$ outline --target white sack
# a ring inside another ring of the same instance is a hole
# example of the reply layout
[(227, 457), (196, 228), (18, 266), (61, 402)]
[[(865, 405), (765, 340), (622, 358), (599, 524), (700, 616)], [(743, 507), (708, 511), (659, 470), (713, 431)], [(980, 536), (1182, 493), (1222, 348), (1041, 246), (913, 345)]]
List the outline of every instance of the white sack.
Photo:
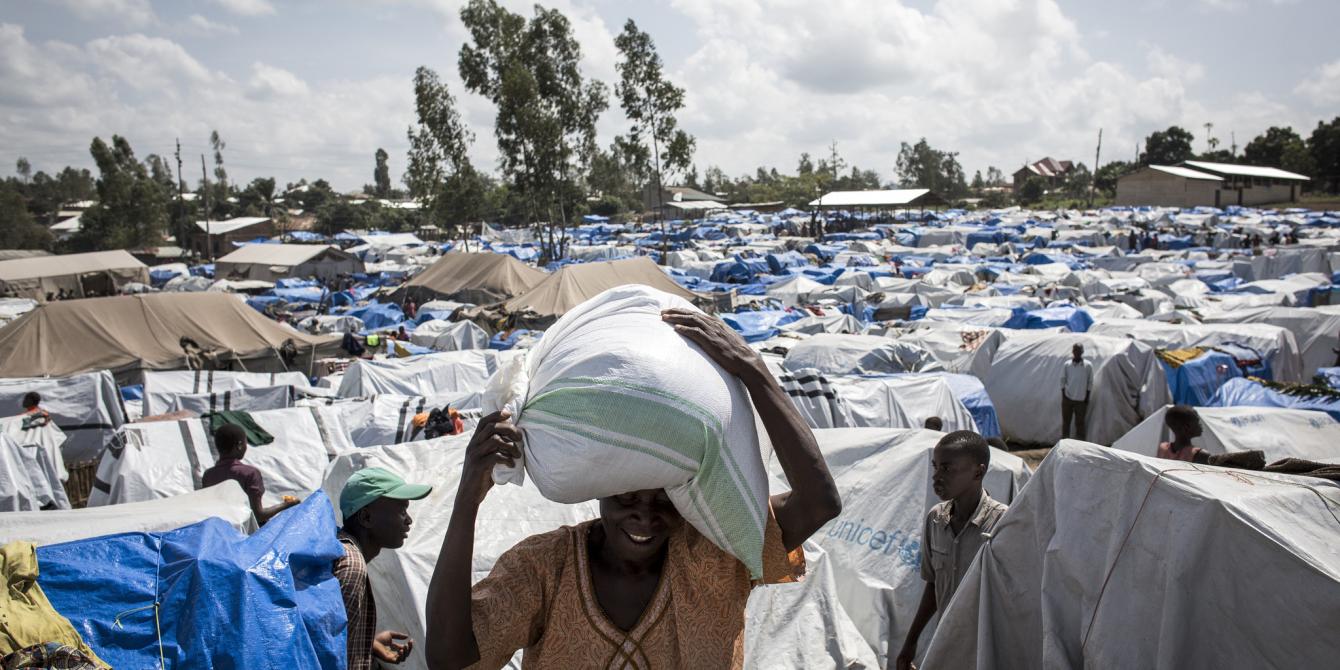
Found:
[[(506, 407), (525, 436), (523, 466), (541, 492), (553, 501), (574, 503), (641, 489), (664, 488), (682, 516), (714, 544), (740, 559), (755, 577), (762, 574), (763, 529), (767, 519), (768, 489), (751, 402), (743, 385), (660, 318), (664, 308), (695, 309), (686, 301), (643, 285), (629, 285), (607, 290), (566, 313), (527, 356), (504, 368), (486, 390), (484, 412)], [(520, 483), (521, 463), (515, 468), (498, 467), (495, 481)]]

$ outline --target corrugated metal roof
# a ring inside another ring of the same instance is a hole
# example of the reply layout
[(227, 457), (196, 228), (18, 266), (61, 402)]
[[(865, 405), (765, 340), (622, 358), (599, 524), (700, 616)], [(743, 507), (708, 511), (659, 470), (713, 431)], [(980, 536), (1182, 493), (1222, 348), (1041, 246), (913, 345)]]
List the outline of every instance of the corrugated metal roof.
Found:
[(1307, 176), (1282, 170), (1278, 168), (1197, 161), (1185, 161), (1183, 165), (1215, 173), (1227, 175), (1286, 180), (1311, 180)]
[(930, 193), (930, 189), (894, 189), (892, 190), (843, 191), (830, 192), (809, 203), (813, 207), (856, 207), (901, 206), (914, 204), (914, 202)]
[(239, 217), (223, 221), (196, 221), (195, 224), (200, 231), (205, 232), (211, 235), (222, 234), (227, 234), (246, 227), (266, 222), (270, 220), (268, 217)]
[(1185, 178), (1192, 179), (1218, 181), (1222, 181), (1221, 177), (1193, 170), (1188, 168), (1173, 166), (1150, 165), (1149, 168), (1155, 170)]
[(292, 266), (299, 265), (326, 251), (332, 251), (341, 255), (348, 255), (336, 247), (327, 245), (287, 244), (248, 244), (221, 258), (216, 262), (223, 263), (260, 264), (282, 266)]

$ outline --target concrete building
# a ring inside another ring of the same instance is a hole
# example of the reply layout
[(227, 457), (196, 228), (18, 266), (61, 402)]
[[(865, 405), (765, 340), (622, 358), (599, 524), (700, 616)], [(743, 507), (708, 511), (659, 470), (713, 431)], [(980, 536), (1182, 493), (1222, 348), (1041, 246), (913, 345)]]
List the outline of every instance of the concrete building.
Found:
[(662, 187), (659, 200), (654, 185), (648, 184), (643, 190), (643, 206), (646, 211), (656, 212), (659, 207), (664, 206), (663, 216), (677, 218), (696, 218), (714, 210), (725, 209), (726, 205), (723, 198), (689, 187)]
[(1049, 190), (1063, 185), (1066, 177), (1075, 167), (1073, 161), (1066, 160), (1060, 161), (1047, 157), (1038, 161), (1025, 165), (1013, 174), (1013, 193), (1017, 196), (1023, 185), (1031, 178), (1036, 177), (1042, 180)]
[(1115, 204), (1129, 206), (1221, 207), (1234, 206), (1254, 206), (1267, 204), (1296, 202), (1302, 185), (1310, 178), (1275, 168), (1194, 161), (1188, 161), (1179, 166), (1148, 166), (1118, 178)]

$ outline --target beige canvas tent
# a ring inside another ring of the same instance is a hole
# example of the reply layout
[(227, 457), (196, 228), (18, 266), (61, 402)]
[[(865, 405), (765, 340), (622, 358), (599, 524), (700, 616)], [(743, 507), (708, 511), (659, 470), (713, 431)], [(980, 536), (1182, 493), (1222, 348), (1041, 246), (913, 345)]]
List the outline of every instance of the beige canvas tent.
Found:
[(545, 328), (570, 309), (608, 289), (629, 284), (643, 284), (692, 301), (699, 299), (698, 295), (678, 285), (647, 257), (569, 265), (548, 276), (545, 280), (526, 293), (492, 306), (488, 310), (478, 309), (467, 312), (468, 317), (483, 325), (498, 327), (498, 311), (506, 320), (505, 327)]
[(0, 377), (63, 376), (104, 369), (111, 371), (122, 385), (136, 379), (144, 369), (187, 369), (188, 359), (180, 338), (191, 337), (216, 363), (215, 368), (264, 372), (288, 371), (279, 353), (286, 340), (292, 340), (298, 355), (291, 369), (310, 375), (313, 360), (335, 354), (339, 344), (339, 336), (310, 336), (287, 328), (265, 318), (234, 295), (206, 292), (202, 293), (166, 293), (51, 302), (0, 328)]
[(545, 272), (529, 266), (509, 255), (493, 253), (462, 253), (452, 252), (444, 255), (432, 265), (414, 277), (392, 295), (398, 303), (409, 296), (420, 302), (437, 299), (451, 300), (482, 305), (509, 299), (527, 292), (545, 280), (547, 276)]
[(216, 277), (227, 279), (246, 279), (268, 281), (289, 277), (316, 277), (324, 279), (334, 278), (341, 274), (350, 274), (364, 271), (364, 263), (356, 257), (336, 247), (324, 245), (286, 244), (248, 244), (216, 261)]
[(23, 258), (0, 261), (0, 293), (44, 301), (48, 293), (56, 294), (62, 289), (76, 297), (87, 297), (93, 295), (114, 295), (121, 286), (130, 282), (149, 283), (148, 267), (124, 250)]

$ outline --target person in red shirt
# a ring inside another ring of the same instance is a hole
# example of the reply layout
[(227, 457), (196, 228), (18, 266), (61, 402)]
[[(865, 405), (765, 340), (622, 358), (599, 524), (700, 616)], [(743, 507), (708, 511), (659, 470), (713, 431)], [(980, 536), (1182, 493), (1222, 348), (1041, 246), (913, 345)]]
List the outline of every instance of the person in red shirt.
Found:
[(207, 488), (229, 480), (237, 481), (249, 498), (250, 506), (258, 525), (263, 525), (281, 512), (300, 503), (296, 497), (285, 496), (282, 503), (267, 508), (261, 503), (266, 489), (259, 469), (241, 462), (247, 452), (247, 443), (244, 430), (238, 426), (230, 424), (221, 427), (215, 433), (215, 441), (220, 457), (217, 463), (205, 471), (202, 477), (202, 487)]

